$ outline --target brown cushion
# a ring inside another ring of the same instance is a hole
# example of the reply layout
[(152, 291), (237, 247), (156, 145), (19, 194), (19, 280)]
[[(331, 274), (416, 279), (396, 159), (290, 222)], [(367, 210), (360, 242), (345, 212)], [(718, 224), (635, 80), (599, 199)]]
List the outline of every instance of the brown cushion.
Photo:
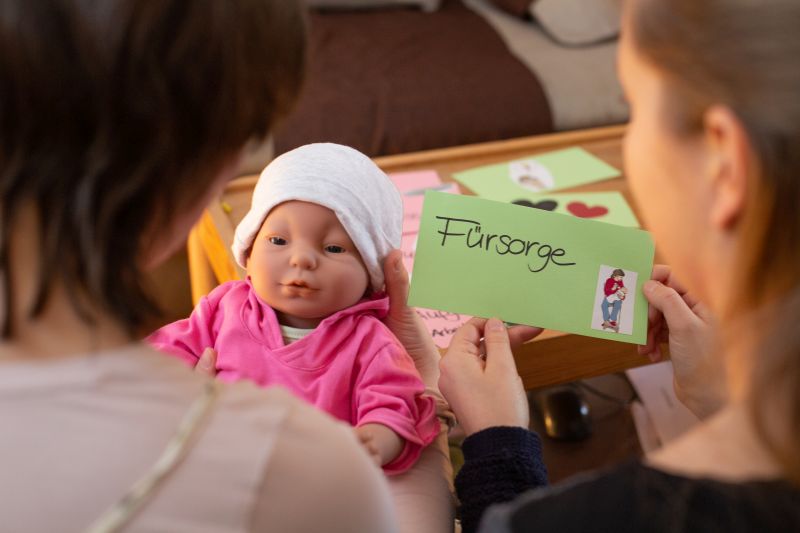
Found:
[(490, 0), (497, 7), (515, 16), (523, 18), (530, 18), (529, 9), (531, 8), (532, 0)]
[(348, 145), (370, 156), (386, 155), (539, 134), (552, 131), (552, 119), (547, 98), (535, 75), (509, 51), (505, 42), (492, 26), (460, 0), (444, 0), (436, 13), (426, 13), (417, 9), (325, 11), (312, 10), (310, 14), (309, 57), (306, 84), (295, 109), (275, 130), (275, 150), (278, 154), (311, 142), (333, 142)]

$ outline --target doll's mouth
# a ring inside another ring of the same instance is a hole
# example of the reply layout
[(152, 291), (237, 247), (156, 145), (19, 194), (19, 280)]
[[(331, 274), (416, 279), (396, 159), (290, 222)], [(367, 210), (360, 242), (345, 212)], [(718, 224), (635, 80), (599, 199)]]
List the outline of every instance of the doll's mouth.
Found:
[(308, 285), (308, 283), (302, 280), (291, 280), (293, 281), (281, 284), (285, 287), (297, 289), (304, 289), (309, 291), (313, 291), (318, 290)]

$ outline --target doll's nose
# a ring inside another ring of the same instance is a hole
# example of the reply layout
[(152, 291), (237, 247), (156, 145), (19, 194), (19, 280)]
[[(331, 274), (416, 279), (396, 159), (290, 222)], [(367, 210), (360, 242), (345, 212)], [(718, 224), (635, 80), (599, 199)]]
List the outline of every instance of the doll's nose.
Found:
[(312, 250), (305, 247), (297, 247), (292, 253), (290, 260), (290, 263), (292, 267), (308, 270), (311, 270), (315, 268), (317, 263), (315, 255)]

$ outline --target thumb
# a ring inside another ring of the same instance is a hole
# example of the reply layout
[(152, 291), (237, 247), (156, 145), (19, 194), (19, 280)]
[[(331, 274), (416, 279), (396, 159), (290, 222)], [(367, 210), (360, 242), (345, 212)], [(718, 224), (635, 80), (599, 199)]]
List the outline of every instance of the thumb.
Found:
[(650, 304), (652, 305), (662, 313), (667, 324), (671, 331), (677, 331), (687, 328), (695, 318), (695, 315), (679, 293), (674, 289), (654, 280), (648, 280), (643, 287), (643, 291)]
[(217, 352), (212, 348), (207, 346), (202, 353), (195, 367), (195, 372), (213, 377), (216, 375), (216, 364)]
[(487, 321), (484, 331), (484, 340), (486, 351), (486, 365), (487, 369), (494, 368), (506, 370), (510, 370), (516, 373), (516, 368), (511, 349), (508, 333), (503, 322), (496, 318), (493, 318)]
[(399, 250), (393, 250), (388, 255), (384, 261), (383, 269), (386, 287), (386, 291), (390, 301), (390, 314), (395, 314), (405, 312), (407, 299), (409, 288), (409, 277), (402, 261), (402, 252)]

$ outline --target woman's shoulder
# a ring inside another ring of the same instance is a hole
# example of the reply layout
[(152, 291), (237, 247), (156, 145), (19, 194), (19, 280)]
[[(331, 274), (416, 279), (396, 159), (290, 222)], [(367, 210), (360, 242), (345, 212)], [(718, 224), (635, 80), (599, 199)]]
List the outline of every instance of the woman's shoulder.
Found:
[(743, 483), (730, 483), (707, 479), (678, 476), (648, 466), (636, 461), (602, 473), (581, 475), (553, 486), (530, 491), (510, 503), (491, 507), (482, 521), (482, 531), (526, 531), (535, 523), (537, 531), (556, 531), (565, 532), (595, 530), (610, 531), (728, 531), (741, 530), (782, 531), (800, 527), (800, 490), (783, 481), (755, 481)]
[[(260, 387), (248, 381), (221, 384), (217, 404), (195, 455), (186, 461), (186, 476), (199, 483), (212, 478), (217, 480), (218, 488), (228, 480), (232, 491), (236, 484), (253, 487), (248, 497), (254, 530), (272, 530), (389, 531), (394, 518), (386, 482), (361, 448), (351, 427), (304, 402), (280, 386)], [(190, 381), (202, 383), (206, 378), (188, 371)], [(306, 512), (314, 507), (315, 513)]]
[[(217, 431), (228, 443), (233, 433), (251, 439), (269, 451), (263, 456), (251, 454), (256, 460), (246, 467), (259, 473), (258, 491), (255, 495), (252, 516), (253, 530), (296, 531), (324, 530), (334, 532), (373, 531), (377, 533), (394, 531), (396, 520), (386, 481), (381, 472), (374, 466), (358, 441), (352, 427), (300, 400), (281, 387), (260, 388), (248, 382), (241, 382), (225, 387), (220, 403), (222, 419), (231, 425), (231, 432), (220, 426)], [(236, 459), (237, 465), (246, 464), (241, 456)]]
[[(79, 530), (98, 516), (113, 498), (125, 494), (133, 481), (151, 469), (207, 388), (208, 378), (191, 371), (183, 363), (138, 343), (100, 353), (71, 357), (45, 363), (4, 364), (0, 377), (0, 423), (15, 430), (2, 440), (0, 463), (7, 483), (0, 482), (0, 514), (12, 524), (31, 524), (18, 530), (52, 530), (56, 521), (61, 529)], [(188, 528), (248, 530), (243, 524), (278, 524), (277, 531), (325, 529), (325, 519), (332, 524), (332, 531), (383, 531), (393, 518), (385, 481), (356, 441), (351, 429), (279, 388), (261, 388), (242, 382), (220, 385), (219, 392), (177, 469), (166, 478), (156, 497), (135, 520), (141, 529), (164, 530), (164, 523), (186, 523)], [(26, 494), (49, 493), (55, 503), (45, 516)], [(29, 491), (20, 492), (14, 479), (28, 479)], [(363, 500), (374, 507), (362, 517), (357, 510)], [(326, 512), (309, 514), (306, 509), (316, 507)]]

